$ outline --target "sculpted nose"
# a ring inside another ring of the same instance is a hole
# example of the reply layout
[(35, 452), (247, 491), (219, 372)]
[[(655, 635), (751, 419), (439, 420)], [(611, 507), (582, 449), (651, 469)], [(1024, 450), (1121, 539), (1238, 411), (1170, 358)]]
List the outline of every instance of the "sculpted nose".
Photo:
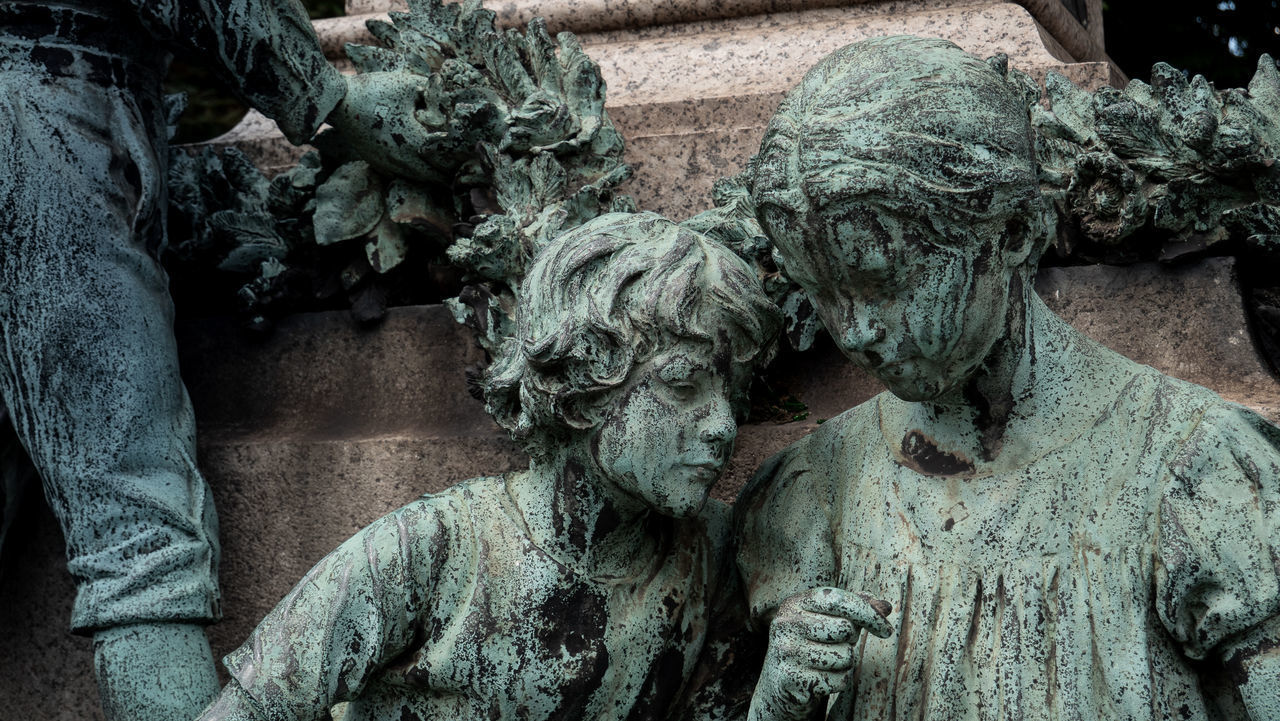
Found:
[(733, 440), (736, 435), (736, 423), (731, 406), (727, 399), (719, 399), (714, 403), (708, 416), (704, 421), (699, 431), (699, 437), (703, 442), (712, 443), (725, 443)]
[(847, 352), (853, 352), (862, 353), (885, 338), (885, 330), (881, 325), (870, 319), (851, 317), (846, 320), (844, 334), (838, 339), (842, 348)]

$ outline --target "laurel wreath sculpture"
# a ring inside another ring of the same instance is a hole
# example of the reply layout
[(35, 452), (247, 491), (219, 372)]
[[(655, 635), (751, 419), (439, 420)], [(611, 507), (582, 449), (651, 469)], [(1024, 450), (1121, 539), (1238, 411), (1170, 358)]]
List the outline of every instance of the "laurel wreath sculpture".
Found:
[[(1044, 190), (1059, 211), (1058, 246), (1062, 253), (1088, 260), (1127, 259), (1132, 256), (1172, 258), (1234, 238), (1251, 244), (1279, 231), (1277, 208), (1280, 196), (1280, 73), (1271, 57), (1263, 55), (1248, 89), (1217, 90), (1200, 75), (1188, 80), (1183, 73), (1162, 62), (1153, 67), (1150, 84), (1135, 80), (1123, 91), (1107, 87), (1091, 93), (1081, 90), (1059, 75), (1051, 73), (1045, 83), (1049, 108), (1033, 107)], [(1118, 253), (1108, 250), (1128, 245)]]
[(1273, 366), (1280, 369), (1280, 163), (1280, 73), (1273, 59), (1264, 54), (1247, 89), (1217, 90), (1201, 76), (1190, 78), (1163, 62), (1153, 68), (1150, 83), (1132, 81), (1123, 92), (1109, 87), (1089, 94), (1052, 73), (1045, 85), (1049, 108), (1033, 107), (1045, 193), (1058, 212), (1057, 255), (1066, 262), (1131, 262), (1139, 260), (1176, 261), (1210, 255), (1235, 255), (1259, 342)]
[[(276, 314), (349, 305), (359, 320), (378, 319), (389, 304), (444, 301), (492, 353), (505, 334), (524, 265), (547, 240), (606, 211), (635, 209), (630, 199), (614, 192), (631, 172), (621, 161), (623, 142), (604, 111), (605, 87), (598, 69), (570, 33), (552, 39), (539, 19), (523, 31), (495, 29), (494, 14), (473, 0), (457, 6), (436, 0), (412, 0), (409, 11), (368, 25), (383, 47), (348, 45), (348, 54), (360, 72), (399, 70), (423, 76), (425, 90), (415, 118), (431, 131), (435, 182), (417, 185), (381, 176), (362, 161), (342, 161), (338, 153), (309, 154), (292, 170), (269, 180), (235, 150), (176, 156), (171, 171), (171, 237), (177, 241), (169, 262), (180, 307), (205, 304), (227, 291), (211, 286), (230, 282), (252, 325), (266, 326)], [(1280, 360), (1280, 70), (1265, 54), (1248, 89), (1217, 90), (1201, 76), (1190, 78), (1164, 63), (1154, 66), (1150, 82), (1088, 92), (1052, 71), (1031, 114), (1054, 245), (1043, 265), (1183, 260), (1206, 255), (1236, 255), (1265, 352)], [(811, 346), (821, 327), (807, 297), (780, 272), (748, 198), (750, 166), (743, 174), (716, 183), (713, 209), (683, 223), (723, 241), (756, 265), (768, 291), (788, 317), (788, 342), (799, 351)], [(226, 273), (208, 274), (210, 264)]]
[[(571, 33), (550, 37), (541, 18), (531, 22), (525, 31), (495, 29), (495, 15), (473, 0), (460, 5), (433, 0), (411, 0), (408, 13), (391, 13), (391, 21), (370, 21), (367, 26), (383, 46), (347, 45), (347, 53), (359, 72), (400, 70), (421, 76), (423, 91), (414, 118), (430, 131), (431, 147), (422, 149), (437, 177), (426, 184), (384, 177), (365, 163), (328, 150), (325, 133), (296, 167), (269, 180), (239, 151), (207, 149), (197, 157), (176, 153), (170, 170), (172, 256), (168, 260), (179, 302), (214, 304), (230, 283), (252, 326), (263, 327), (281, 313), (349, 306), (360, 321), (380, 318), (387, 305), (446, 300), (458, 318), (476, 330), (483, 345), (493, 350), (510, 322), (514, 294), (527, 262), (541, 245), (561, 232), (608, 211), (635, 209), (630, 199), (614, 191), (631, 173), (622, 162), (623, 142), (604, 110), (605, 86), (599, 71)], [(209, 274), (211, 264), (224, 273)]]

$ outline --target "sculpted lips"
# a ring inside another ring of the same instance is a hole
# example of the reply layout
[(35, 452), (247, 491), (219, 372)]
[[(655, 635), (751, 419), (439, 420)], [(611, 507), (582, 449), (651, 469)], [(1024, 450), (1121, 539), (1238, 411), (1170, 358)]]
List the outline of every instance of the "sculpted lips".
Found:
[(720, 475), (726, 463), (728, 453), (722, 452), (717, 453), (699, 454), (693, 457), (681, 461), (681, 465), (691, 470), (697, 479), (707, 482), (714, 482)]

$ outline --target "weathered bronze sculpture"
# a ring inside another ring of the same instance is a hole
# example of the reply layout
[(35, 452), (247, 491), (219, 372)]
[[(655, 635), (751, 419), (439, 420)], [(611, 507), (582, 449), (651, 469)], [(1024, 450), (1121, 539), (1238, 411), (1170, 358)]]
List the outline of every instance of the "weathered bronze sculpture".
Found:
[(182, 43), (216, 64), (246, 99), (275, 119), (290, 140), (305, 142), (326, 119), (355, 148), (392, 173), (419, 177), (426, 167), (411, 148), (422, 147), (426, 132), (411, 120), (417, 82), (393, 73), (370, 74), (348, 81), (326, 62), (303, 8), (295, 2), (188, 0), (156, 2), (76, 0), (57, 3), (7, 2), (0, 6), (0, 349), (0, 397), (43, 480), (45, 492), (66, 536), (69, 569), (79, 585), (71, 628), (94, 636), (96, 669), (107, 718), (167, 719), (193, 716), (217, 694), (217, 677), (202, 626), (218, 616), (216, 519), (211, 496), (195, 465), (194, 420), (177, 369), (167, 279), (155, 257), (165, 242), (166, 131), (160, 80), (168, 63), (167, 41)]
[[(615, 190), (632, 172), (622, 161), (623, 142), (604, 107), (606, 89), (600, 71), (571, 33), (550, 34), (540, 17), (523, 29), (501, 29), (479, 1), (409, 0), (407, 11), (365, 23), (379, 45), (346, 45), (345, 50), (360, 76), (402, 73), (421, 89), (416, 105), (380, 108), (388, 124), (414, 123), (427, 142), (417, 146), (430, 172), (420, 177), (389, 174), (352, 154), (344, 138), (317, 137), (318, 153), (304, 155), (297, 166), (268, 180), (233, 148), (174, 158), (171, 170), (171, 241), (178, 246), (166, 261), (177, 285), (190, 278), (203, 287), (219, 277), (227, 281), (225, 296), (180, 298), (208, 310), (244, 312), (251, 325), (262, 329), (281, 313), (329, 308), (343, 294), (359, 321), (379, 319), (386, 305), (432, 303), (457, 295), (453, 310), (474, 329), (490, 353), (510, 331), (511, 292), (532, 254), (555, 236), (601, 214), (636, 209)], [(444, 246), (454, 280), (433, 277), (426, 264), (435, 262)]]
[(1046, 236), (1025, 92), (1000, 60), (981, 62), (943, 41), (897, 37), (847, 46), (812, 69), (774, 117), (748, 176), (753, 204), (786, 273), (806, 291), (844, 354), (884, 382), (890, 390), (832, 420), (767, 463), (739, 501), (739, 558), (755, 619), (772, 621), (771, 644), (751, 712), (754, 718), (926, 719), (1280, 718), (1280, 571), (1280, 431), (1248, 410), (1123, 358), (1082, 336), (1048, 311), (1030, 284)]
[(732, 629), (745, 619), (727, 545), (729, 507), (707, 496), (730, 454), (751, 368), (770, 343), (780, 321), (749, 268), (730, 251), (656, 215), (606, 214), (561, 237), (538, 255), (520, 285), (516, 332), (484, 380), (488, 408), (532, 456), (528, 471), (468, 481), (410, 504), (367, 527), (320, 562), (227, 660), (234, 679), (203, 719), (326, 718), (332, 704), (348, 700), (346, 719), (437, 718), (624, 719), (715, 713), (750, 694), (752, 653), (709, 638), (713, 620)]

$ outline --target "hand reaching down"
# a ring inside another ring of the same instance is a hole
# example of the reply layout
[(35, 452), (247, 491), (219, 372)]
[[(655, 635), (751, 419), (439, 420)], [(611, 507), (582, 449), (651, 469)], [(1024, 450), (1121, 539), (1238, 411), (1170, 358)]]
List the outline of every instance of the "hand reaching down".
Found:
[(831, 587), (823, 587), (796, 594), (782, 603), (771, 624), (769, 646), (762, 672), (754, 693), (748, 718), (752, 721), (811, 719), (828, 697), (845, 689), (849, 682), (854, 661), (854, 650), (860, 631), (864, 629), (877, 637), (886, 638), (893, 634), (893, 626), (885, 619), (893, 608), (887, 603), (864, 594)]

